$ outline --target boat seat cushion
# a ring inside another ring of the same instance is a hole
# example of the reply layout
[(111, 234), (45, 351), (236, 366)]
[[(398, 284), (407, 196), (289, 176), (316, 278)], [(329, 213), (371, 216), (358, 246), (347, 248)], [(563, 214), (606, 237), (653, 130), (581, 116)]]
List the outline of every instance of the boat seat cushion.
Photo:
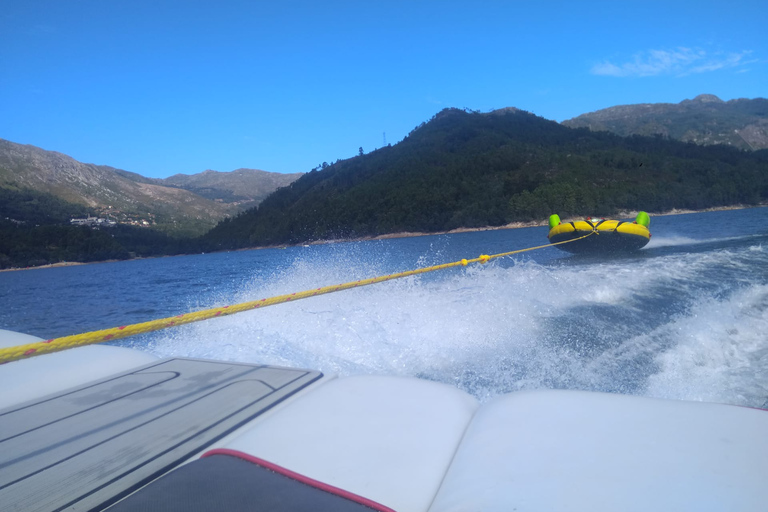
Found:
[(388, 508), (366, 499), (302, 476), (260, 459), (230, 450), (215, 450), (167, 474), (110, 508), (108, 512), (220, 512), (257, 512), (261, 511), (280, 512), (321, 512), (325, 511), (342, 512), (394, 512)]
[(265, 459), (302, 474), (374, 500), (401, 512), (426, 512), (435, 495), (479, 403), (474, 397), (449, 385), (405, 377), (360, 375), (331, 380), (269, 412), (234, 436), (212, 446), (236, 450)]
[(738, 511), (763, 512), (768, 510), (765, 491), (768, 472), (768, 443), (756, 441), (768, 434), (768, 412), (735, 406), (574, 391), (527, 391), (501, 396), (483, 405), (473, 419), (429, 512), (442, 512), (534, 510), (552, 512)]

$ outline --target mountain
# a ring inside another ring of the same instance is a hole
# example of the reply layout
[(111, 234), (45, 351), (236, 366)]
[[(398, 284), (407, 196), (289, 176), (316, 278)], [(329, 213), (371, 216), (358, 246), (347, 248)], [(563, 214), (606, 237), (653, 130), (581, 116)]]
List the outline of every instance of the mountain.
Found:
[(164, 180), (144, 177), (138, 174), (107, 166), (81, 163), (66, 155), (28, 145), (23, 145), (0, 139), (0, 188), (22, 191), (29, 190), (47, 194), (68, 202), (88, 207), (90, 212), (122, 223), (153, 226), (161, 230), (179, 235), (198, 235), (211, 228), (220, 220), (258, 202), (271, 191), (297, 177), (297, 175), (283, 175), (261, 171), (240, 170), (230, 173), (205, 172), (200, 175), (177, 175)]
[(639, 135), (651, 136), (658, 135), (669, 138), (704, 145), (723, 144), (746, 150), (768, 149), (768, 99), (761, 98), (751, 99), (736, 99), (725, 102), (716, 96), (704, 93), (691, 100), (685, 100), (676, 104), (662, 103), (617, 106), (582, 115), (569, 120), (563, 121), (563, 125), (574, 128), (585, 127), (595, 131), (609, 131), (622, 136)]
[[(83, 262), (199, 252), (201, 248), (194, 237), (203, 233), (227, 216), (259, 201), (265, 195), (297, 176), (238, 169), (233, 173), (206, 172), (199, 176), (177, 176), (164, 180), (143, 177), (138, 174), (106, 166), (81, 163), (66, 155), (0, 139), (0, 269), (44, 265), (63, 261)], [(69, 219), (91, 217), (80, 225), (72, 225)], [(194, 192), (196, 188), (212, 198), (206, 198)]]
[(768, 151), (745, 152), (728, 146), (699, 146), (659, 137), (620, 137), (611, 133), (571, 128), (510, 107), (486, 114), (447, 108), (415, 129), (399, 144), (335, 163), (325, 169), (312, 171), (266, 198), (258, 207), (225, 220), (203, 237), (210, 250), (376, 235), (410, 231), (435, 232), (464, 227), (501, 226), (514, 221), (542, 220), (554, 212), (563, 215), (614, 215), (620, 210), (645, 210), (657, 213), (675, 208), (695, 209), (736, 204), (757, 204), (768, 199)]
[[(677, 208), (694, 209), (734, 205), (758, 205), (768, 200), (768, 149), (748, 151), (726, 144), (699, 145), (674, 139), (678, 124), (669, 122), (669, 136), (618, 135), (612, 132), (569, 127), (511, 107), (487, 113), (447, 108), (413, 130), (402, 142), (313, 171), (276, 190), (255, 207), (228, 217), (239, 206), (261, 199), (252, 181), (263, 174), (255, 170), (239, 170), (232, 173), (207, 172), (191, 176), (178, 175), (161, 181), (111, 167), (80, 163), (62, 154), (0, 140), (0, 267), (72, 261), (205, 251), (377, 235), (408, 231), (437, 232), (455, 229), (504, 225), (516, 221), (545, 220), (550, 214), (610, 216), (626, 210), (645, 210), (655, 214)], [(766, 99), (725, 102), (707, 95), (674, 106), (687, 112), (688, 132), (695, 131), (694, 119), (700, 119), (698, 133), (720, 133), (710, 127), (738, 118), (738, 109), (753, 116), (758, 136)], [(169, 238), (155, 231), (120, 225), (106, 230), (64, 225), (68, 216), (95, 214), (128, 223), (142, 221), (176, 234), (197, 235), (221, 219), (215, 227), (199, 238)]]
[(243, 210), (257, 205), (271, 193), (279, 188), (287, 186), (300, 177), (303, 173), (284, 174), (269, 172), (261, 170), (241, 168), (230, 172), (221, 172), (209, 170), (193, 175), (179, 174), (157, 181), (161, 184), (188, 190), (208, 199), (219, 202), (233, 204)]
[(23, 145), (0, 139), (0, 187), (21, 190), (28, 189), (49, 194), (68, 202), (88, 206), (102, 216), (109, 217), (119, 222), (153, 225), (163, 230), (180, 233), (201, 233), (231, 213), (235, 208), (200, 197), (188, 191), (159, 185), (145, 181), (135, 181), (127, 178), (116, 169), (107, 166), (81, 163), (66, 155), (28, 145)]

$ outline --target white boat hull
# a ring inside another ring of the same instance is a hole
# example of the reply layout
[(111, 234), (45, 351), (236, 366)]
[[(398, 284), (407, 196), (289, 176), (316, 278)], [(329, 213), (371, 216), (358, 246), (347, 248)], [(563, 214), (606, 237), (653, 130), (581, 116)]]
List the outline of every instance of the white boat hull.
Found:
[[(484, 404), (452, 386), (411, 378), (377, 376), (335, 377), (309, 371), (186, 359), (155, 360), (152, 356), (114, 347), (96, 346), (0, 365), (4, 408), (0, 414), (0, 501), (10, 510), (98, 509), (129, 496), (115, 508), (125, 507), (159, 483), (144, 485), (214, 449), (259, 459), (400, 512), (436, 512), (484, 510), (594, 511), (765, 511), (765, 477), (768, 473), (768, 411), (726, 405), (574, 391), (531, 391), (500, 396)], [(80, 492), (73, 487), (107, 471), (111, 484)], [(31, 341), (6, 332), (0, 332), (6, 346)], [(149, 459), (163, 459), (158, 466), (141, 474)], [(185, 439), (195, 441), (179, 450)], [(39, 497), (41, 487), (51, 490)]]

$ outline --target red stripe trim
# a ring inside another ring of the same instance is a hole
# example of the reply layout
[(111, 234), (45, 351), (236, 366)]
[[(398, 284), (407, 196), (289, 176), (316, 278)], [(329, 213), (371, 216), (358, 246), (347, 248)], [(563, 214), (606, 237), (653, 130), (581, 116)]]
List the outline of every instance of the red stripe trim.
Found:
[(201, 458), (217, 455), (223, 455), (236, 457), (245, 460), (302, 483), (321, 490), (344, 498), (354, 502), (368, 507), (379, 512), (395, 512), (394, 510), (371, 500), (300, 474), (278, 465), (243, 452), (235, 450), (222, 448), (211, 450), (203, 454)]

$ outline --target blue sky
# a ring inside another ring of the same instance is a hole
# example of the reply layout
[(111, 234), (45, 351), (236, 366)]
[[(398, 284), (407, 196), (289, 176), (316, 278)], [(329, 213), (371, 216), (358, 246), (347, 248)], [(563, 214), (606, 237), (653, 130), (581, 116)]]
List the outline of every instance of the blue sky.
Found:
[(488, 2), (413, 2), (383, 1), (370, 2), (98, 0), (5, 0), (0, 11), (0, 138), (62, 152), (84, 162), (109, 165), (155, 178), (207, 170), (229, 171), (243, 167), (276, 172), (307, 172), (323, 162), (330, 163), (381, 147), (384, 141), (394, 144), (445, 107), (486, 111), (511, 105), (557, 122), (613, 105), (681, 101), (706, 92), (724, 99), (768, 97), (768, 1), (732, 1)]

